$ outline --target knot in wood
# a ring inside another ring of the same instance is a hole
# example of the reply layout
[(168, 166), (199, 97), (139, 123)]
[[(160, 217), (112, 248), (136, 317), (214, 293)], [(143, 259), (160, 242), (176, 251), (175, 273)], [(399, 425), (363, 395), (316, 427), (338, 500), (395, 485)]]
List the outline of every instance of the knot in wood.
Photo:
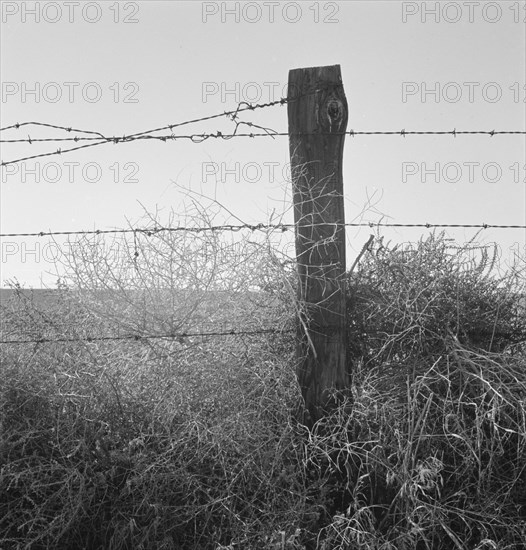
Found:
[(338, 122), (342, 118), (343, 114), (343, 106), (341, 101), (337, 99), (330, 99), (327, 105), (327, 112), (330, 119), (332, 123)]

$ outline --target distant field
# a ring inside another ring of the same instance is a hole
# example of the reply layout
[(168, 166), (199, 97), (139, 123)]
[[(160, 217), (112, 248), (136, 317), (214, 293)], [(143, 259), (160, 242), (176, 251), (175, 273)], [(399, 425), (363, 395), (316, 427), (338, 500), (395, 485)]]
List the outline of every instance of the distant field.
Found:
[[(60, 291), (55, 289), (25, 289), (20, 292), (36, 305), (42, 306), (42, 305), (55, 303)], [(0, 305), (6, 305), (8, 301), (16, 296), (16, 291), (11, 289), (0, 288)]]

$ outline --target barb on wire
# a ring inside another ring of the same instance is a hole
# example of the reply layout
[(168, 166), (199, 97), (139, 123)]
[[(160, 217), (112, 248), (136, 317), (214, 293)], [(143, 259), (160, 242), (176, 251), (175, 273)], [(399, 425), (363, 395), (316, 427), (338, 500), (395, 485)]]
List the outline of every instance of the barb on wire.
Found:
[[(232, 137), (238, 136), (237, 131), (240, 125), (245, 125), (263, 130), (266, 134), (257, 134), (260, 135), (265, 135), (269, 136), (273, 138), (277, 135), (279, 135), (279, 133), (272, 129), (261, 126), (255, 124), (250, 122), (238, 121), (236, 125), (234, 133)], [(255, 137), (255, 134), (251, 133), (252, 134), (248, 134), (248, 137)]]
[[(115, 234), (134, 234), (134, 239), (139, 233), (150, 237), (162, 232), (185, 232), (196, 233), (222, 231), (237, 232), (246, 229), (252, 231), (280, 230), (284, 232), (295, 228), (295, 224), (258, 224), (221, 225), (202, 227), (187, 227), (183, 226), (142, 228), (97, 230), (57, 231), (47, 231), (20, 233), (6, 233), (0, 234), (0, 238), (13, 237), (37, 237), (67, 235), (92, 235)], [(309, 224), (309, 226), (316, 227), (330, 225), (342, 225), (346, 227), (361, 227), (378, 228), (382, 227), (431, 228), (467, 228), (490, 229), (526, 229), (526, 225), (503, 224), (456, 224), (434, 223), (399, 223), (362, 222), (358, 223), (349, 223), (341, 224), (327, 223)]]
[(237, 331), (233, 329), (224, 331), (192, 332), (171, 333), (161, 334), (148, 334), (144, 335), (136, 334), (119, 335), (93, 336), (70, 338), (66, 337), (50, 338), (14, 339), (10, 339), (0, 340), (0, 344), (28, 344), (32, 343), (39, 344), (43, 343), (72, 342), (87, 342), (106, 341), (129, 340), (138, 341), (156, 339), (177, 339), (195, 337), (211, 337), (234, 336), (246, 336), (262, 334), (278, 334), (291, 333), (295, 331), (294, 329), (282, 329), (270, 328), (268, 329), (246, 330)]

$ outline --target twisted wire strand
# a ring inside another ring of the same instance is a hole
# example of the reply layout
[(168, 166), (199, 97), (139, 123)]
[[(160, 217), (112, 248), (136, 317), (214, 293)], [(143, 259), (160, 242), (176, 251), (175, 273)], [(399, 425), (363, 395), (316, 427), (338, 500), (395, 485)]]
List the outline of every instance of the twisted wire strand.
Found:
[[(188, 227), (184, 226), (168, 227), (138, 228), (121, 229), (62, 231), (51, 231), (8, 233), (0, 233), (0, 238), (13, 237), (37, 237), (65, 235), (93, 235), (116, 234), (142, 234), (150, 237), (162, 232), (185, 232), (196, 233), (226, 231), (237, 232), (246, 229), (253, 231), (280, 230), (284, 232), (295, 228), (296, 224), (269, 224), (260, 223), (256, 224), (241, 224), (235, 225), (229, 224), (204, 227)], [(526, 225), (514, 224), (489, 224), (485, 223), (475, 224), (418, 223), (393, 223), (371, 222), (362, 222), (358, 223), (349, 223), (341, 224), (329, 223), (309, 224), (309, 227), (329, 226), (362, 227), (376, 228), (385, 227), (414, 228), (467, 228), (490, 229), (526, 229)]]

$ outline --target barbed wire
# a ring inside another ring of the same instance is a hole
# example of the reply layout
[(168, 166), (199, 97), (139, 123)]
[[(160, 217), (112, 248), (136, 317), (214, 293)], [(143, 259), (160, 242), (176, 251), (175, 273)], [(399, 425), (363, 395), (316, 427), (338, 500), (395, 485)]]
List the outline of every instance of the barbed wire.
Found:
[(280, 329), (270, 328), (268, 329), (246, 330), (213, 331), (203, 332), (187, 332), (159, 334), (148, 334), (144, 335), (136, 334), (119, 335), (91, 336), (71, 338), (66, 337), (52, 338), (11, 339), (0, 340), (0, 344), (30, 344), (55, 343), (108, 341), (129, 340), (138, 341), (156, 339), (181, 339), (193, 337), (211, 337), (234, 336), (247, 336), (261, 334), (282, 334), (295, 332), (297, 329)]
[[(55, 151), (21, 158), (10, 161), (1, 161), (0, 165), (4, 166), (38, 158), (63, 154), (90, 147), (111, 143), (115, 144), (143, 139), (157, 139), (163, 141), (178, 138), (172, 134), (174, 128), (205, 121), (226, 116), (236, 123), (235, 133), (240, 124), (245, 124), (265, 130), (265, 128), (245, 122), (236, 122), (239, 113), (280, 105), (299, 100), (300, 98), (320, 92), (325, 89), (316, 89), (296, 96), (292, 98), (284, 98), (271, 102), (259, 104), (255, 104), (243, 101), (238, 104), (235, 110), (223, 112), (178, 123), (169, 124), (156, 128), (120, 137), (108, 137), (98, 131), (78, 129), (72, 127), (32, 121), (20, 123), (0, 128), (0, 132), (27, 126), (39, 126), (62, 130), (68, 132), (77, 132), (95, 135), (97, 137), (82, 137), (76, 136), (72, 138), (31, 138), (29, 135), (27, 140), (0, 140), (1, 143), (27, 142), (31, 144), (38, 141), (61, 141), (102, 140), (90, 144), (63, 150), (59, 149)], [(201, 139), (198, 134), (188, 137), (195, 142), (200, 142), (213, 136), (222, 137), (221, 131)], [(169, 137), (150, 135), (165, 130), (172, 132)]]
[[(403, 137), (411, 135), (450, 135), (454, 137), (461, 135), (526, 135), (526, 131), (520, 130), (427, 130), (419, 131), (415, 130), (371, 131), (350, 130), (345, 132), (300, 132), (296, 133), (280, 132), (260, 126), (250, 122), (238, 121), (237, 126), (244, 125), (266, 130), (261, 133), (239, 133), (225, 134), (219, 131), (212, 133), (190, 134), (169, 134), (158, 136), (145, 132), (140, 134), (117, 137), (108, 137), (98, 132), (91, 132), (98, 137), (81, 137), (77, 136), (69, 138), (40, 138), (8, 139), (0, 139), (0, 143), (27, 143), (31, 144), (39, 142), (85, 141), (104, 140), (104, 142), (122, 143), (132, 141), (150, 139), (165, 141), (181, 139), (189, 139), (197, 143), (212, 138), (230, 139), (236, 137), (248, 137), (252, 138), (259, 137), (326, 135), (348, 135), (352, 137), (363, 135), (395, 135)], [(53, 126), (68, 131), (73, 131), (74, 129), (63, 127)], [(51, 125), (39, 124), (46, 127)], [(81, 132), (88, 132), (81, 130), (75, 130)], [(25, 123), (29, 124), (38, 124), (40, 123)], [(161, 130), (157, 129), (150, 132)]]
[[(30, 122), (20, 123), (0, 129), (2, 131), (13, 129), (18, 129), (24, 126), (33, 125), (58, 129), (68, 132), (76, 131), (81, 133), (94, 134), (90, 136), (78, 136), (62, 138), (44, 138), (0, 139), (0, 143), (27, 143), (31, 144), (41, 142), (95, 141), (96, 142), (65, 149), (58, 149), (54, 151), (23, 157), (8, 161), (1, 161), (0, 165), (5, 166), (39, 158), (59, 155), (72, 152), (89, 147), (93, 147), (109, 143), (118, 144), (141, 140), (156, 140), (164, 142), (188, 139), (194, 143), (201, 143), (209, 139), (222, 139), (267, 137), (321, 135), (347, 135), (353, 137), (364, 135), (395, 135), (403, 137), (414, 135), (449, 135), (455, 137), (462, 135), (487, 135), (491, 137), (498, 135), (526, 135), (526, 130), (456, 130), (421, 130), (369, 131), (351, 130), (344, 132), (335, 132), (297, 133), (281, 132), (245, 121), (236, 121), (237, 116), (240, 112), (284, 104), (319, 91), (318, 90), (289, 100), (285, 98), (264, 104), (252, 104), (245, 102), (241, 102), (235, 111), (226, 111), (222, 113), (174, 124), (167, 125), (133, 134), (109, 137), (100, 132), (38, 122)], [(234, 133), (226, 134), (220, 131), (214, 133), (186, 134), (173, 135), (173, 128), (217, 118), (228, 116), (235, 124)], [(237, 133), (241, 125), (262, 130), (261, 132)], [(153, 135), (158, 131), (170, 130), (171, 134), (159, 135)]]
[[(162, 232), (189, 232), (194, 233), (224, 231), (236, 232), (246, 229), (253, 231), (261, 231), (276, 230), (287, 231), (295, 228), (297, 224), (266, 224), (261, 223), (257, 224), (222, 225), (202, 227), (189, 227), (183, 226), (167, 227), (142, 228), (95, 230), (60, 231), (48, 231), (17, 233), (0, 233), (0, 238), (13, 237), (37, 237), (67, 235), (137, 234), (142, 234), (149, 237)], [(327, 223), (309, 224), (309, 227), (332, 226), (359, 227), (366, 227), (370, 228), (381, 227), (418, 228), (467, 228), (490, 229), (526, 229), (526, 225), (508, 224), (456, 224), (434, 223), (394, 223), (372, 222), (353, 222), (341, 224), (335, 223)]]
[[(129, 135), (130, 138), (165, 130), (172, 130), (173, 128), (226, 116), (235, 120), (240, 112), (265, 108), (277, 105), (282, 105), (294, 101), (311, 94), (316, 93), (322, 90), (313, 90), (315, 91), (305, 93), (300, 96), (291, 99), (283, 98), (269, 103), (256, 104), (243, 101), (239, 103), (235, 110), (222, 112), (207, 116), (167, 125), (145, 131)], [(81, 133), (94, 134), (104, 139), (108, 139), (102, 133), (92, 130), (79, 129), (68, 126), (58, 125), (33, 121), (18, 123), (8, 126), (0, 128), (0, 132), (32, 125), (52, 128), (62, 130), (68, 132), (76, 131)]]

